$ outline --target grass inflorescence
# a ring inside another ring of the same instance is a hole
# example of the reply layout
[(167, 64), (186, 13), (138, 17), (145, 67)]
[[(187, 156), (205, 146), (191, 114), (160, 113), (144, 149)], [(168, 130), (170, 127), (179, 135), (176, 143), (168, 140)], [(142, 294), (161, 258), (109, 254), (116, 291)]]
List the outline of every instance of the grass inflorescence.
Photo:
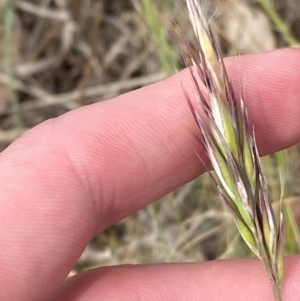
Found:
[(254, 130), (249, 125), (247, 112), (242, 95), (237, 97), (229, 80), (220, 50), (205, 17), (201, 3), (197, 0), (187, 0), (188, 13), (196, 37), (196, 51), (186, 42), (183, 46), (187, 63), (190, 67), (191, 76), (195, 85), (196, 93), (201, 105), (203, 114), (195, 107), (188, 98), (189, 104), (201, 134), (201, 141), (204, 145), (216, 174), (210, 173), (219, 193), (233, 214), (235, 222), (241, 235), (249, 247), (262, 262), (272, 282), (274, 296), (277, 301), (282, 300), (283, 262), (283, 217), (281, 205), (278, 219), (273, 210), (266, 183), (262, 170), (255, 139)]

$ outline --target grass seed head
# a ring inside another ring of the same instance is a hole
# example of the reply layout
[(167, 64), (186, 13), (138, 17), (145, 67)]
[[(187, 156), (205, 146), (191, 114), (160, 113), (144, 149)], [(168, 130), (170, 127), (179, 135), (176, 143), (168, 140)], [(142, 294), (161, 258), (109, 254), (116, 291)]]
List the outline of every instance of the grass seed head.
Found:
[[(250, 130), (247, 113), (242, 97), (236, 97), (226, 71), (221, 52), (206, 20), (202, 5), (198, 0), (186, 0), (189, 17), (195, 34), (196, 44), (196, 52), (186, 41), (184, 46), (185, 60), (192, 65), (190, 70), (198, 98), (200, 102), (205, 116), (206, 122), (200, 116), (196, 108), (188, 101), (202, 136), (202, 140), (215, 171), (215, 175), (211, 174), (220, 194), (232, 212), (239, 231), (245, 241), (250, 248), (262, 261), (273, 284), (274, 297), (277, 301), (282, 300), (281, 287), (283, 275), (282, 211), (277, 222), (262, 171), (254, 134), (254, 130)], [(203, 81), (203, 86), (198, 82)]]

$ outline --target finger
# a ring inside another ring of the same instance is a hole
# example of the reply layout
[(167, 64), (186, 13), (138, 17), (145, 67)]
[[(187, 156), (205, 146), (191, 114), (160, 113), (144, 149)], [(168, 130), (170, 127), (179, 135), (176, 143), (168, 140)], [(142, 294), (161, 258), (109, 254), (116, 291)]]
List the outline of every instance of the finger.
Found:
[(268, 154), (288, 147), (299, 142), (299, 119), (296, 115), (298, 113), (300, 98), (300, 87), (299, 82), (300, 78), (299, 69), (299, 57), (300, 49), (295, 49), (291, 51), (288, 49), (281, 49), (283, 50), (270, 52), (263, 55), (249, 55), (241, 60), (239, 58), (227, 60), (227, 67), (232, 81), (238, 94), (242, 86), (244, 90), (244, 96), (251, 120), (254, 125), (255, 134), (260, 151), (262, 155)]
[[(229, 301), (233, 300), (254, 301), (260, 300), (273, 301), (271, 284), (259, 260), (247, 260), (227, 260), (213, 261), (195, 264), (168, 264), (107, 267), (93, 270), (87, 272), (69, 279), (55, 297), (50, 301), (67, 301), (102, 300), (111, 301), (124, 300), (175, 301), (179, 300), (192, 301), (206, 300), (215, 301)], [(299, 283), (300, 275), (300, 257), (296, 256), (286, 259), (286, 281), (283, 286), (284, 290), (283, 300), (295, 301), (300, 299)]]
[[(119, 97), (115, 99), (76, 110), (57, 119), (51, 120), (32, 130), (19, 139), (0, 155), (0, 181), (1, 185), (0, 200), (0, 247), (1, 251), (0, 264), (3, 269), (1, 275), (0, 300), (41, 300), (60, 284), (88, 242), (96, 233), (110, 224), (122, 218), (188, 181), (204, 171), (195, 152), (195, 148), (201, 154), (201, 147), (195, 138), (196, 128), (185, 99), (182, 87), (192, 96), (194, 88), (186, 71), (165, 81)], [(271, 53), (252, 56), (241, 57), (238, 62), (242, 69), (237, 68), (236, 59), (227, 60), (236, 90), (241, 82), (234, 74), (238, 72), (246, 74), (245, 92), (250, 115), (256, 128), (260, 150), (264, 153), (274, 151), (291, 144), (299, 140), (300, 130), (298, 119), (300, 109), (298, 105), (299, 85), (299, 74), (298, 69), (300, 57), (299, 49), (275, 51)], [(39, 275), (38, 283), (34, 279)], [(288, 88), (282, 89), (284, 83)], [(280, 129), (285, 129), (284, 134)]]

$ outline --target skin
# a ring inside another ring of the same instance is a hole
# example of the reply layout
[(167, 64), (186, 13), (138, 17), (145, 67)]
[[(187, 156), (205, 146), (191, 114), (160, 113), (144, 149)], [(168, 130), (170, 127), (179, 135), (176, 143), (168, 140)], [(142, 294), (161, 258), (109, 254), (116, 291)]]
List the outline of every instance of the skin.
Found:
[[(241, 300), (246, 301), (273, 300), (270, 284), (259, 260), (228, 260), (188, 264), (159, 264), (131, 266), (104, 267), (82, 274), (64, 282), (66, 276), (90, 240), (108, 226), (127, 216), (201, 174), (205, 171), (195, 151), (205, 158), (203, 149), (195, 137), (198, 132), (183, 93), (183, 87), (191, 98), (195, 99), (189, 73), (185, 71), (158, 83), (107, 101), (84, 107), (43, 123), (28, 132), (18, 139), (0, 155), (0, 265), (0, 300), (28, 301), (53, 300), (67, 301), (106, 300), (163, 300)], [(246, 103), (251, 121), (255, 128), (258, 146), (262, 155), (286, 148), (300, 141), (300, 49), (285, 49), (267, 53), (226, 59), (226, 64), (234, 86), (238, 92), (243, 77)], [(286, 258), (284, 293), (285, 300), (299, 300), (300, 256)]]

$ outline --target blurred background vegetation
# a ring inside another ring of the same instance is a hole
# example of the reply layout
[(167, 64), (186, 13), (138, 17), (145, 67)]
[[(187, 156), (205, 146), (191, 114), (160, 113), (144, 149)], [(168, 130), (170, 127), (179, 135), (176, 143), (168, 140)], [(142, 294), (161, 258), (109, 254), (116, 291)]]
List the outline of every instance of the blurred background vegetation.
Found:
[[(23, 132), (47, 119), (55, 117), (78, 107), (100, 101), (163, 79), (184, 67), (179, 45), (173, 30), (174, 23), (179, 24), (188, 39), (193, 39), (183, 0), (0, 0), (0, 152)], [(171, 193), (162, 199), (111, 227), (92, 241), (74, 268), (74, 273), (96, 266), (112, 264), (182, 261), (198, 261), (251, 255), (239, 237), (231, 218), (207, 176), (202, 177)], [(211, 25), (218, 39), (225, 56), (266, 51), (281, 47), (297, 45), (300, 38), (300, 0), (203, 0), (208, 16), (215, 16)], [(300, 247), (299, 226), (300, 222), (299, 193), (298, 179), (300, 174), (299, 147), (295, 146), (286, 152), (264, 158), (263, 162), (274, 203), (278, 203), (280, 193), (279, 170), (284, 171), (286, 178), (284, 202), (287, 221), (286, 232), (286, 252), (290, 254), (298, 252)]]

